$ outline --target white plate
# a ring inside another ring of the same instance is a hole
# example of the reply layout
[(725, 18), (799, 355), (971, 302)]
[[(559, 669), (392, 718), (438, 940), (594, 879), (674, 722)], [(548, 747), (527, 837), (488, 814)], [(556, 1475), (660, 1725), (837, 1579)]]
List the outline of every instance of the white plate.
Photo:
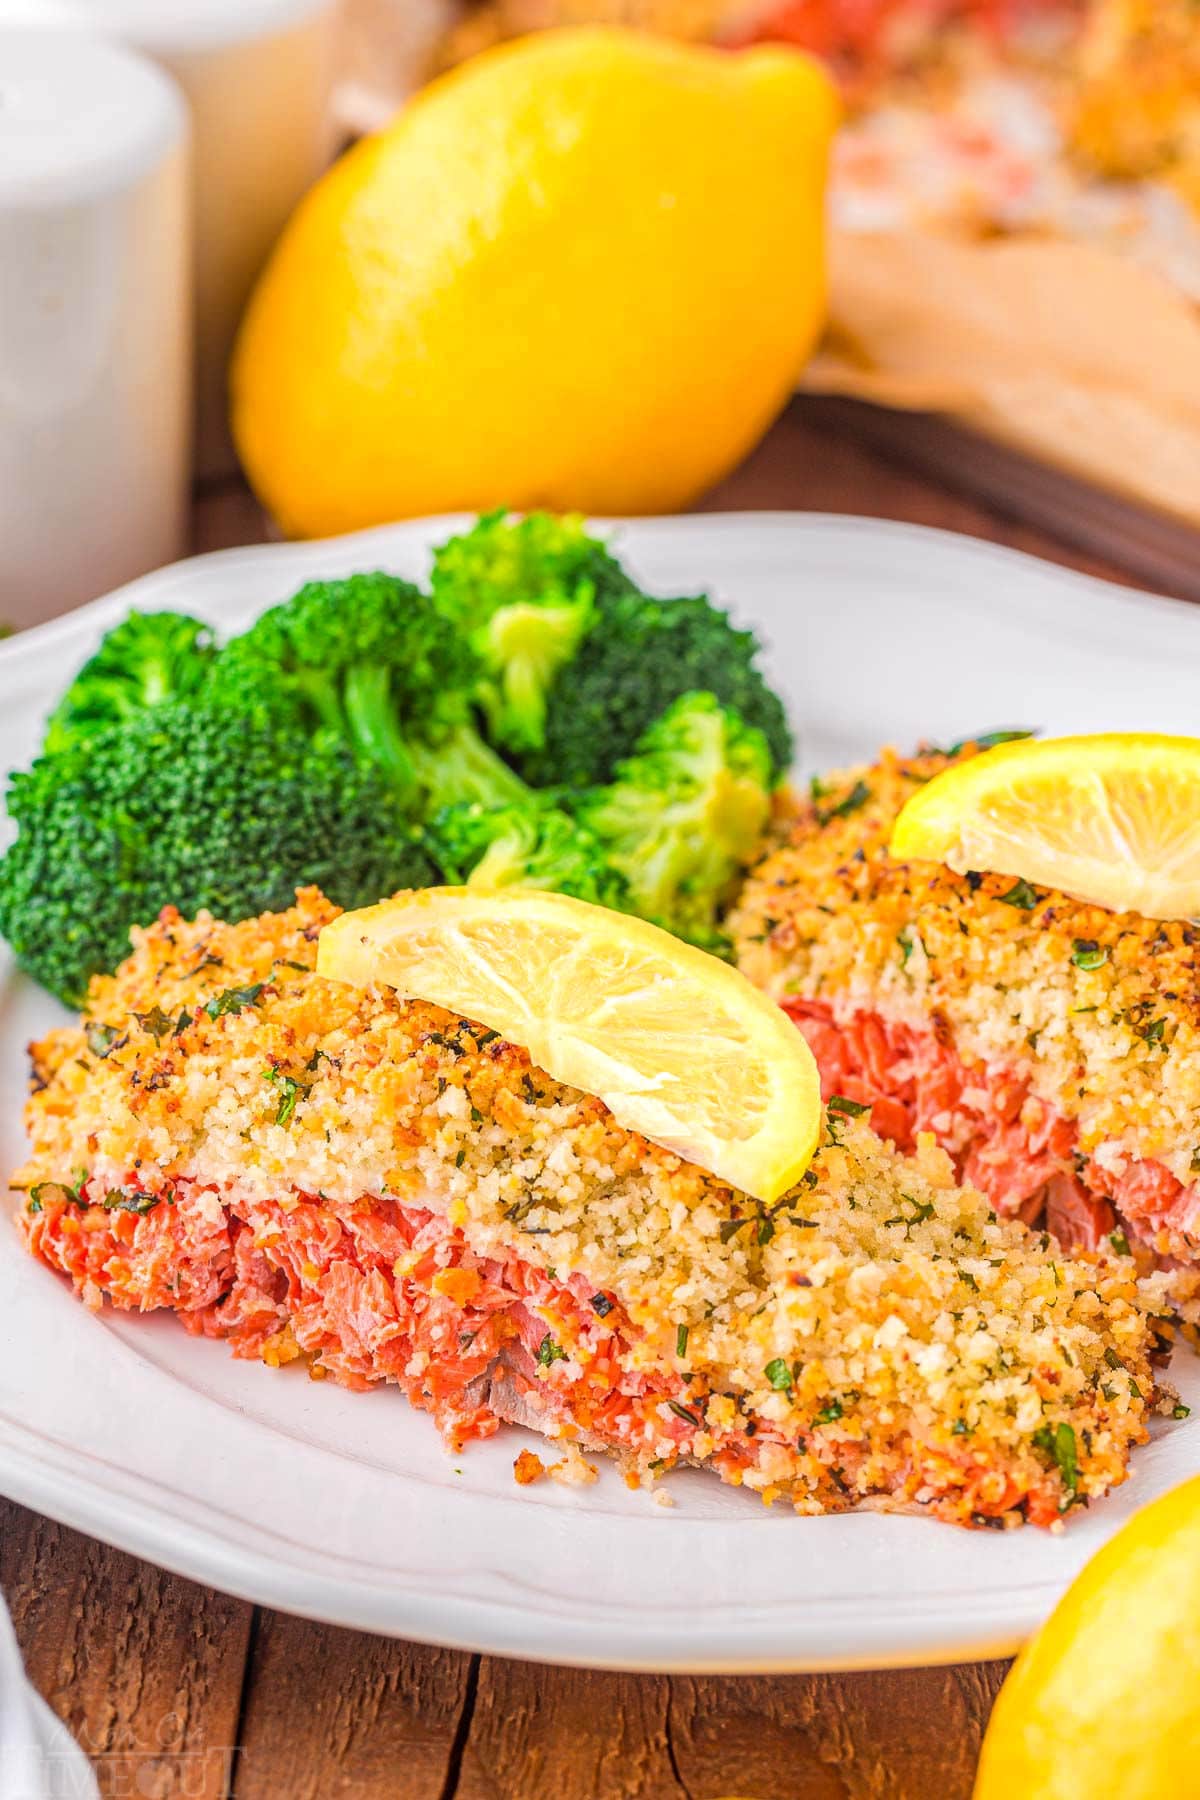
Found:
[[(287, 1610), (412, 1638), (547, 1660), (638, 1669), (765, 1670), (910, 1664), (1009, 1653), (1045, 1615), (1069, 1578), (1134, 1508), (1200, 1467), (1200, 1419), (1159, 1427), (1122, 1492), (1075, 1520), (1066, 1534), (968, 1532), (913, 1518), (797, 1518), (691, 1471), (670, 1481), (671, 1511), (627, 1490), (610, 1467), (591, 1489), (515, 1488), (511, 1460), (528, 1439), (514, 1430), (448, 1458), (429, 1420), (388, 1389), (361, 1396), (232, 1359), (220, 1344), (190, 1339), (169, 1317), (93, 1317), (0, 1226), (0, 1488), (11, 1497), (196, 1579)], [(771, 672), (790, 698), (807, 767), (844, 763), (891, 741), (942, 740), (997, 726), (1194, 730), (1200, 720), (1200, 612), (1122, 590), (962, 537), (857, 519), (755, 515), (638, 522), (619, 527), (621, 548), (646, 583), (665, 594), (710, 587), (771, 641)], [(379, 565), (417, 576), (446, 521), (392, 527), (336, 542), (230, 550), (170, 568), (0, 649), (0, 767), (27, 759), (48, 705), (107, 625), (128, 607), (185, 607), (229, 629), (310, 577)], [(0, 993), (0, 1155), (10, 1167), (20, 1158), (25, 1040), (58, 1010), (8, 969)], [(1174, 1379), (1200, 1408), (1200, 1364), (1178, 1358)]]

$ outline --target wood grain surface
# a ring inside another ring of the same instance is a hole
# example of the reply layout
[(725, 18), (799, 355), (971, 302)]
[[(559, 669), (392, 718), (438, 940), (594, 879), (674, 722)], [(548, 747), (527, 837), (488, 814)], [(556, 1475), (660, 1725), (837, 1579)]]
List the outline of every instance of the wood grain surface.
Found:
[[(216, 1800), (967, 1800), (983, 1728), (1005, 1669), (1003, 1664), (877, 1674), (744, 1678), (634, 1676), (543, 1667), (383, 1640), (286, 1617), (205, 1590), (0, 1500), (0, 1576), (32, 1679), (91, 1755), (105, 1797)], [(707, 498), (706, 509), (821, 509), (904, 519), (975, 534), (1122, 580), (1120, 569), (976, 500), (933, 483), (906, 465), (902, 446), (870, 450), (845, 421), (832, 421), (819, 403), (797, 402), (743, 467)], [(198, 497), (193, 546), (205, 550), (265, 538), (265, 521), (246, 490), (231, 484)]]

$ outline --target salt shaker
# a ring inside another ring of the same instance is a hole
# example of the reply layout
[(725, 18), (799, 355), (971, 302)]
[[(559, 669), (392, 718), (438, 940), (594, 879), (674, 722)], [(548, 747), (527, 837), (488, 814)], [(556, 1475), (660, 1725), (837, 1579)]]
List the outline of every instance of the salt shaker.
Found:
[(330, 98), (336, 0), (73, 0), (76, 13), (94, 30), (111, 33), (162, 64), (185, 92), (191, 111), (194, 148), (197, 383), (197, 472), (204, 477), (228, 472), (236, 465), (227, 430), (227, 367), (237, 324), (255, 278), (293, 208), (324, 167), (332, 148)]
[(44, 620), (183, 553), (186, 541), (191, 422), (190, 237), (187, 107), (174, 83), (157, 67), (119, 46), (70, 30), (31, 31), (0, 25), (0, 620), (19, 626)]

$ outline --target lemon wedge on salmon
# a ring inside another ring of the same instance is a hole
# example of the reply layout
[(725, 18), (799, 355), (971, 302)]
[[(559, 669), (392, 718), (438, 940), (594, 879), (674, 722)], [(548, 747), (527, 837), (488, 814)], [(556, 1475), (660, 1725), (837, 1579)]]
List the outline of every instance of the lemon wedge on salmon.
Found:
[(567, 896), (538, 892), (497, 896), (451, 887), (410, 892), (335, 919), (319, 935), (317, 973), (357, 985), (382, 984), (478, 1022), (527, 1050), (533, 1062), (555, 1079), (601, 1098), (619, 1122), (758, 1199), (770, 1203), (792, 1187), (807, 1168), (819, 1139), (822, 1112), (817, 1066), (801, 1034), (781, 1010), (735, 969), (653, 925)]
[(1115, 911), (1162, 919), (1200, 917), (1200, 739), (1162, 735), (1113, 733), (1007, 744), (948, 767), (909, 799), (895, 822), (889, 853), (900, 861), (939, 861), (960, 874), (972, 870), (1012, 876)]

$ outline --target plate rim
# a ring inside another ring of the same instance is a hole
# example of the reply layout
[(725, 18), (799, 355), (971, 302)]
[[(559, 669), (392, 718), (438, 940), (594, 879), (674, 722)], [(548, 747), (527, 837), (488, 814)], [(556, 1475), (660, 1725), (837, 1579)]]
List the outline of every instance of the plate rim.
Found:
[[(1041, 1621), (1062, 1580), (1033, 1578), (989, 1599), (989, 1621), (970, 1625), (961, 1597), (931, 1604), (922, 1594), (910, 1610), (875, 1616), (868, 1631), (840, 1623), (822, 1649), (788, 1647), (788, 1609), (772, 1622), (750, 1620), (733, 1629), (727, 1620), (683, 1615), (661, 1627), (628, 1605), (607, 1620), (565, 1621), (563, 1614), (479, 1596), (443, 1595), (436, 1602), (386, 1581), (348, 1580), (319, 1549), (302, 1575), (275, 1534), (275, 1555), (225, 1534), (211, 1499), (195, 1502), (211, 1522), (184, 1521), (168, 1504), (169, 1484), (109, 1465), (110, 1481), (96, 1477), (100, 1460), (89, 1451), (73, 1465), (69, 1448), (0, 1408), (0, 1493), (133, 1555), (244, 1599), (329, 1623), (461, 1649), (567, 1665), (643, 1672), (724, 1673), (831, 1671), (926, 1666), (1009, 1656)], [(1151, 611), (1178, 616), (1185, 603), (1052, 562), (1006, 545), (937, 527), (854, 515), (779, 510), (596, 520), (597, 527), (619, 533), (640, 527), (699, 539), (733, 530), (873, 539), (919, 553), (1000, 567), (1016, 579), (1033, 574), (1080, 595), (1102, 593), (1145, 621)], [(462, 525), (470, 515), (456, 514), (399, 522), (326, 539), (237, 546), (208, 552), (164, 566), (54, 620), (29, 628), (0, 645), (0, 680), (57, 654), (131, 606), (143, 608), (196, 574), (272, 565), (301, 569), (329, 550), (387, 554), (389, 546), (425, 549), (435, 537)], [(150, 1484), (164, 1497), (156, 1503), (137, 1490)], [(930, 1521), (919, 1521), (920, 1530), (944, 1529)]]

